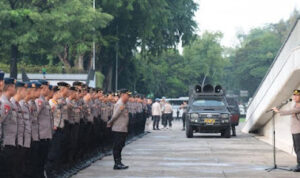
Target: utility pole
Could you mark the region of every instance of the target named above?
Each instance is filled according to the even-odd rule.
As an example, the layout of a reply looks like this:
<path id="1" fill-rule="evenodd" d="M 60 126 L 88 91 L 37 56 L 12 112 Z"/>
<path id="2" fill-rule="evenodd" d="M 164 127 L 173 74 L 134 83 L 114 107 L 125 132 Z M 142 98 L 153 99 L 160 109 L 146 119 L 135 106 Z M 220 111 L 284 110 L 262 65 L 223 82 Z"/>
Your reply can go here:
<path id="1" fill-rule="evenodd" d="M 115 71 L 116 71 L 115 76 L 115 92 L 119 91 L 118 90 L 118 57 L 119 45 L 119 41 L 116 42 L 116 48 L 115 46 L 116 50 L 115 48 L 116 52 L 116 60 L 115 58 L 116 62 Z M 116 28 L 117 34 L 118 36 L 118 24 Z"/>
<path id="2" fill-rule="evenodd" d="M 95 69 L 95 54 L 96 56 L 95 52 L 96 54 L 95 47 L 95 42 L 93 39 L 93 54 L 92 61 L 93 59 L 92 63 L 93 61 L 93 67 L 92 65 L 94 71 Z M 93 0 L 93 7 L 95 11 L 95 0 Z M 95 29 L 94 30 L 95 32 Z"/>

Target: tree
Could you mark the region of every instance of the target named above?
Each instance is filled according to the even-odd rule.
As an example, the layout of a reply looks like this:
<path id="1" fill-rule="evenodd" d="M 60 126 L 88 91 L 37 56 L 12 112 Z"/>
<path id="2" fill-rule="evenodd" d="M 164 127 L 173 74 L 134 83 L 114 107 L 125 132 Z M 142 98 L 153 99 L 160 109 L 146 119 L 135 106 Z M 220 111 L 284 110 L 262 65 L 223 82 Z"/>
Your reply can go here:
<path id="1" fill-rule="evenodd" d="M 232 60 L 232 65 L 233 71 L 229 72 L 234 72 L 236 80 L 239 83 L 240 89 L 248 90 L 251 96 L 254 93 L 260 82 L 263 78 L 268 70 L 269 67 L 274 59 L 281 44 L 281 40 L 279 35 L 269 27 L 265 28 L 258 28 L 254 29 L 247 35 L 245 35 L 240 48 L 236 50 L 236 51 Z"/>
<path id="2" fill-rule="evenodd" d="M 187 77 L 189 78 L 191 82 L 195 83 L 199 83 L 201 84 L 204 80 L 212 84 L 220 82 L 221 77 L 223 74 L 223 70 L 225 62 L 222 55 L 223 53 L 223 49 L 220 43 L 221 37 L 222 39 L 222 34 L 218 32 L 216 33 L 205 32 L 204 34 L 200 36 L 190 45 L 184 48 L 183 54 L 185 59 L 189 62 L 188 69 L 186 69 L 190 71 Z"/>
<path id="3" fill-rule="evenodd" d="M 223 49 L 220 44 L 220 40 L 222 37 L 222 33 L 213 33 L 205 32 L 203 35 L 199 36 L 189 45 L 184 48 L 184 56 L 180 55 L 178 51 L 171 48 L 163 52 L 157 56 L 155 55 L 143 57 L 141 53 L 138 53 L 134 61 L 135 65 L 130 71 L 134 72 L 135 76 L 136 77 L 131 80 L 134 81 L 132 90 L 138 89 L 138 92 L 147 93 L 152 93 L 156 96 L 179 97 L 188 95 L 189 86 L 197 83 L 201 83 L 204 77 L 207 76 L 207 83 L 215 84 L 220 82 L 223 72 L 223 68 L 226 63 L 222 55 Z"/>
<path id="4" fill-rule="evenodd" d="M 97 4 L 101 6 L 108 13 L 114 15 L 114 20 L 105 28 L 100 32 L 103 34 L 103 38 L 110 42 L 109 44 L 97 50 L 99 57 L 97 63 L 98 67 L 106 77 L 104 87 L 107 90 L 112 90 L 113 86 L 113 80 L 114 74 L 113 69 L 115 65 L 116 52 L 119 59 L 119 73 L 120 80 L 125 72 L 127 74 L 126 68 L 131 68 L 133 64 L 133 56 L 137 51 L 137 49 L 141 49 L 141 55 L 144 60 L 148 56 L 157 55 L 163 51 L 170 48 L 175 48 L 180 39 L 182 39 L 184 43 L 187 43 L 192 39 L 196 24 L 192 17 L 197 9 L 197 4 L 192 1 L 194 0 L 180 0 L 176 1 L 168 0 L 153 0 L 149 1 L 131 0 L 98 0 Z M 123 83 L 131 83 L 131 78 L 128 76 L 120 85 L 124 87 Z M 120 46 L 117 51 L 116 46 Z"/>
<path id="5" fill-rule="evenodd" d="M 10 76 L 16 79 L 17 75 L 17 63 L 20 56 L 20 52 L 26 51 L 26 45 L 30 43 L 34 43 L 37 41 L 37 37 L 36 33 L 35 28 L 33 28 L 34 24 L 34 20 L 41 18 L 40 14 L 37 9 L 36 6 L 37 1 L 28 2 L 13 0 L 4 0 L 0 2 L 0 28 L 1 30 L 0 41 L 4 41 L 1 44 L 1 50 L 10 55 L 6 55 L 10 57 Z"/>

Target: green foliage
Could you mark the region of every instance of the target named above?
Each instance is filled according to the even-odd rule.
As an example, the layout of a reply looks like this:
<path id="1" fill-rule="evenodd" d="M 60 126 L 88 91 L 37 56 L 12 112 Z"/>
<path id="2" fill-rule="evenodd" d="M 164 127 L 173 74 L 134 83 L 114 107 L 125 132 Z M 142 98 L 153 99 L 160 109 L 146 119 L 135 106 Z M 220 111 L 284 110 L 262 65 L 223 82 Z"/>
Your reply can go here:
<path id="1" fill-rule="evenodd" d="M 196 83 L 201 83 L 205 75 L 206 75 L 210 83 L 218 83 L 223 73 L 223 67 L 226 61 L 223 59 L 222 54 L 223 49 L 220 44 L 220 40 L 222 37 L 222 33 L 211 33 L 207 32 L 198 37 L 188 46 L 184 48 L 184 56 L 180 55 L 178 51 L 173 49 L 169 49 L 158 56 L 154 56 L 145 58 L 141 55 L 137 55 L 135 62 L 135 69 L 137 70 L 137 74 L 140 78 L 135 79 L 137 88 L 139 92 L 147 93 L 153 93 L 157 96 L 178 97 L 187 95 L 188 93 L 189 86 Z"/>
<path id="2" fill-rule="evenodd" d="M 223 70 L 225 62 L 222 56 L 223 52 L 223 49 L 220 43 L 221 37 L 222 39 L 222 34 L 218 32 L 214 33 L 205 32 L 202 36 L 198 37 L 192 44 L 184 48 L 183 54 L 185 59 L 190 63 L 188 70 L 190 71 L 188 77 L 192 83 L 202 83 L 205 77 L 211 84 L 218 83 L 220 79 L 223 74 Z"/>
<path id="3" fill-rule="evenodd" d="M 53 65 L 47 65 L 43 66 L 37 65 L 27 64 L 22 62 L 18 64 L 19 69 L 24 69 L 26 73 L 41 73 L 43 67 L 44 68 L 45 68 L 47 73 L 50 74 L 58 73 L 62 73 L 62 64 L 60 65 L 51 66 Z M 79 70 L 76 68 L 68 68 L 64 70 L 66 71 L 64 72 L 69 73 L 86 73 L 85 71 Z M 11 72 L 10 71 L 9 64 L 1 63 L 0 64 L 0 69 L 7 73 Z"/>
<path id="4" fill-rule="evenodd" d="M 254 93 L 260 82 L 267 72 L 269 67 L 274 59 L 281 44 L 281 40 L 277 33 L 269 27 L 264 28 L 257 28 L 252 30 L 249 34 L 245 36 L 241 44 L 241 47 L 235 50 L 234 56 L 231 57 L 232 62 L 230 67 L 228 71 L 229 74 L 233 72 L 232 79 L 236 81 L 238 88 L 245 90 L 249 90 L 250 94 Z M 231 88 L 229 85 L 230 89 L 235 89 Z"/>
<path id="5" fill-rule="evenodd" d="M 101 88 L 103 87 L 103 82 L 105 77 L 104 76 L 101 72 L 95 72 L 96 78 L 96 87 Z"/>

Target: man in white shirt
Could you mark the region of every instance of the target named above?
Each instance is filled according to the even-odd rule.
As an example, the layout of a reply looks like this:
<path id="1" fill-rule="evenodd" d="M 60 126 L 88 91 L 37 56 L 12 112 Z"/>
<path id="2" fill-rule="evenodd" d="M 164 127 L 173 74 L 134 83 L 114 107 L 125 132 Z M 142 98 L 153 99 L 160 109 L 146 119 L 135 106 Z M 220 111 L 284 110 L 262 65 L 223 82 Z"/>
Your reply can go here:
<path id="1" fill-rule="evenodd" d="M 158 97 L 155 101 L 156 102 L 152 105 L 152 109 L 153 125 L 153 130 L 160 130 L 159 128 L 159 124 L 160 118 L 162 113 L 161 108 Z"/>

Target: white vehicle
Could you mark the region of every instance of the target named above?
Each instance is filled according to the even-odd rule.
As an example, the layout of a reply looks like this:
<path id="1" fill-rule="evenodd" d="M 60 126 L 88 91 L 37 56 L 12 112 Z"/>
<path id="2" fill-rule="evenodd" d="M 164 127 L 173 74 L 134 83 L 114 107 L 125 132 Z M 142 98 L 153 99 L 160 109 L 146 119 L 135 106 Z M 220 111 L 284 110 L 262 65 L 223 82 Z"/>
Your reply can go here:
<path id="1" fill-rule="evenodd" d="M 186 97 L 181 97 L 179 98 L 167 98 L 166 101 L 170 103 L 172 105 L 173 113 L 173 118 L 176 119 L 177 117 L 177 113 L 179 110 L 178 118 L 182 118 L 183 112 L 182 108 L 181 110 L 180 107 L 183 103 L 184 102 L 188 102 L 188 99 L 190 98 Z"/>

